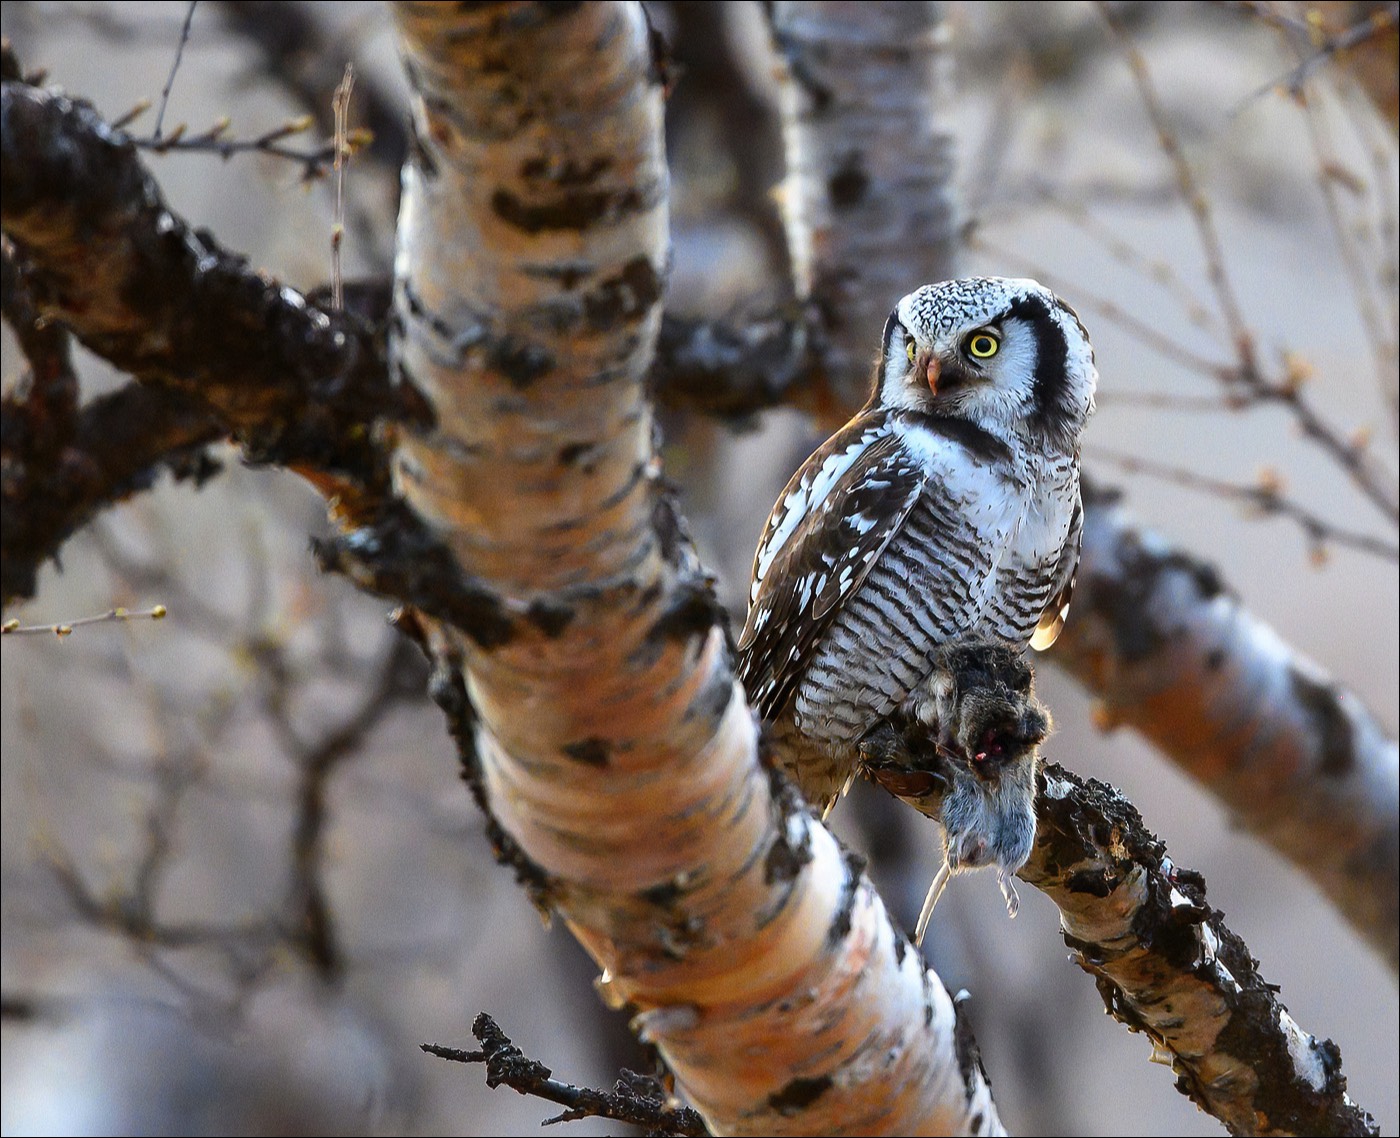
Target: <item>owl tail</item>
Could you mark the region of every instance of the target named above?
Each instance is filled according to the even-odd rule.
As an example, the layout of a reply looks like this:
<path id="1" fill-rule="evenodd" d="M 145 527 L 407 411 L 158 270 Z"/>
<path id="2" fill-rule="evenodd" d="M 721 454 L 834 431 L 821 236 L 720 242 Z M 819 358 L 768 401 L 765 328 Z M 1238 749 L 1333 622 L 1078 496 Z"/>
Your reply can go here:
<path id="1" fill-rule="evenodd" d="M 952 873 L 951 864 L 946 860 L 934 878 L 924 902 L 916 925 L 914 942 L 916 946 L 921 946 L 934 908 L 947 885 Z"/>

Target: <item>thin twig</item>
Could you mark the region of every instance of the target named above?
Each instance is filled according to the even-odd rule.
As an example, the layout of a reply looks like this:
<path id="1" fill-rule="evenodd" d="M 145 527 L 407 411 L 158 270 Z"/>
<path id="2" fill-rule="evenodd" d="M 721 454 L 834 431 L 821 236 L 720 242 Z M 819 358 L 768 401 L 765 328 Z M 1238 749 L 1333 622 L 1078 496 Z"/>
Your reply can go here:
<path id="1" fill-rule="evenodd" d="M 1208 200 L 1197 179 L 1157 92 L 1144 57 L 1129 34 L 1118 12 L 1110 5 L 1101 1 L 1097 5 L 1103 18 L 1121 45 L 1145 109 L 1158 137 L 1160 147 L 1172 166 L 1182 199 L 1190 214 L 1206 261 L 1206 270 L 1224 321 L 1242 365 L 1238 377 L 1245 381 L 1258 374 L 1253 338 L 1226 267 L 1223 247 Z"/>
<path id="2" fill-rule="evenodd" d="M 1333 35 L 1323 35 L 1320 21 L 1315 23 L 1314 10 L 1309 10 L 1309 19 L 1299 20 L 1279 10 L 1277 5 L 1245 1 L 1241 6 L 1266 23 L 1291 36 L 1303 57 L 1297 66 L 1283 79 L 1274 80 L 1255 91 L 1242 102 L 1243 106 L 1260 98 L 1271 91 L 1282 90 L 1295 99 L 1303 99 L 1305 86 L 1315 70 L 1334 56 L 1357 47 L 1394 29 L 1400 14 L 1400 5 L 1394 4 L 1375 10 Z M 1301 49 L 1305 45 L 1312 49 L 1305 56 Z"/>
<path id="3" fill-rule="evenodd" d="M 0 635 L 28 635 L 47 634 L 65 638 L 79 627 L 101 623 L 120 622 L 142 619 L 161 620 L 169 613 L 165 605 L 158 604 L 147 610 L 131 612 L 120 606 L 102 614 L 54 624 L 34 625 L 23 625 L 16 619 L 10 619 L 0 626 Z"/>
<path id="4" fill-rule="evenodd" d="M 549 1066 L 527 1057 L 486 1013 L 479 1014 L 473 1024 L 472 1032 L 483 1047 L 478 1051 L 468 1051 L 431 1044 L 421 1044 L 422 1051 L 452 1062 L 485 1063 L 488 1087 L 507 1086 L 523 1095 L 532 1096 L 566 1107 L 566 1112 L 546 1121 L 545 1125 L 593 1117 L 615 1120 L 646 1128 L 648 1135 L 702 1136 L 710 1134 L 698 1112 L 688 1107 L 669 1104 L 664 1088 L 655 1079 L 625 1070 L 611 1093 L 554 1080 Z"/>
<path id="5" fill-rule="evenodd" d="M 353 152 L 348 141 L 348 126 L 349 104 L 355 76 L 353 64 L 347 62 L 342 81 L 336 88 L 333 98 L 334 122 L 334 168 L 336 175 L 336 192 L 334 221 L 331 240 L 332 260 L 332 304 L 337 311 L 343 310 L 344 304 L 341 254 L 344 235 L 344 207 L 345 169 Z"/>
<path id="6" fill-rule="evenodd" d="M 173 62 L 162 93 L 152 138 L 157 142 L 161 140 L 163 121 L 174 81 L 182 60 L 183 52 L 190 35 L 192 21 L 198 0 L 190 0 L 182 26 Z"/>
<path id="7" fill-rule="evenodd" d="M 1093 461 L 1108 463 L 1127 473 L 1143 475 L 1196 491 L 1244 502 L 1263 514 L 1290 518 L 1302 528 L 1309 540 L 1315 559 L 1325 558 L 1327 543 L 1352 548 L 1387 560 L 1400 562 L 1400 546 L 1378 537 L 1338 526 L 1321 515 L 1284 496 L 1282 481 L 1275 473 L 1266 472 L 1255 485 L 1241 485 L 1147 459 L 1095 447 L 1086 449 L 1086 456 Z"/>

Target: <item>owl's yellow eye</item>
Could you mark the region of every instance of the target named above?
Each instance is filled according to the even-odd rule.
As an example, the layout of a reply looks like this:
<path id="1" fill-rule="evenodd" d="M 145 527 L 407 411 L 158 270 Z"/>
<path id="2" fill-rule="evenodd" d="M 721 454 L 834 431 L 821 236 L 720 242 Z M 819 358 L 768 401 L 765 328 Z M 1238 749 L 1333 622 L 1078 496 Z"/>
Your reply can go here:
<path id="1" fill-rule="evenodd" d="M 916 343 L 911 339 L 907 342 L 906 349 L 907 360 L 912 364 L 915 360 L 916 354 Z"/>
<path id="2" fill-rule="evenodd" d="M 999 348 L 1000 342 L 998 337 L 987 331 L 973 333 L 966 342 L 966 349 L 973 358 L 984 360 L 995 356 Z"/>

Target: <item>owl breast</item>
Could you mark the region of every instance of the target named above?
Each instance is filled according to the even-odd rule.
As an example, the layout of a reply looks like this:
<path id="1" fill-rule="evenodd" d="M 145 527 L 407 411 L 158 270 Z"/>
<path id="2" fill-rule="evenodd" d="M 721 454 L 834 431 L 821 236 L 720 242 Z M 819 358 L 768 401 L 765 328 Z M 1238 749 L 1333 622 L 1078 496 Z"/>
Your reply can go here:
<path id="1" fill-rule="evenodd" d="M 1077 484 L 1070 484 L 1074 472 L 1067 466 L 1027 485 L 985 468 L 943 481 L 935 491 L 922 494 L 898 533 L 826 631 L 794 695 L 791 711 L 794 726 L 806 737 L 842 751 L 853 747 L 871 725 L 889 715 L 929 676 L 937 647 L 968 634 L 988 636 L 1025 647 L 1053 591 L 1055 570 L 1068 533 Z"/>

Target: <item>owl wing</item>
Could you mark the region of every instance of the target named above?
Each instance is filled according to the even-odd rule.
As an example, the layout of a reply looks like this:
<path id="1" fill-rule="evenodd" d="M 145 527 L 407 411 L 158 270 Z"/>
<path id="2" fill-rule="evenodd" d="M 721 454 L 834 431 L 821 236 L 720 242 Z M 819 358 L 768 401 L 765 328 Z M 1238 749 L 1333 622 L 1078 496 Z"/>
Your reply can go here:
<path id="1" fill-rule="evenodd" d="M 1044 651 L 1054 643 L 1065 624 L 1075 583 L 1082 544 L 1083 514 L 1081 498 L 1077 490 L 1068 534 L 1054 572 L 1054 582 L 1048 603 L 1030 640 L 1030 647 L 1037 651 Z"/>
<path id="2" fill-rule="evenodd" d="M 764 719 L 773 719 L 787 702 L 842 601 L 858 589 L 875 562 L 902 526 L 927 483 L 928 470 L 878 415 L 857 417 L 816 452 L 790 481 L 770 517 L 755 558 L 749 613 L 739 641 L 739 673 L 752 705 Z"/>

